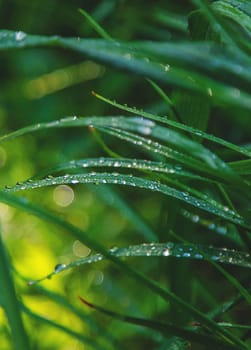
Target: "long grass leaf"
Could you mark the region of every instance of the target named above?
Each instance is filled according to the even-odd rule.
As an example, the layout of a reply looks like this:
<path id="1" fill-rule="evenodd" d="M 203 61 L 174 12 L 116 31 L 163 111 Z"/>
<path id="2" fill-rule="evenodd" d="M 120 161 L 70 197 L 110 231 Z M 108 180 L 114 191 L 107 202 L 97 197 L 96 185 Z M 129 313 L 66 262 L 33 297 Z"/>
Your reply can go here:
<path id="1" fill-rule="evenodd" d="M 0 50 L 17 49 L 21 49 L 27 47 L 50 46 L 67 48 L 83 54 L 98 61 L 129 71 L 148 78 L 190 90 L 199 92 L 211 97 L 212 101 L 226 103 L 230 106 L 237 106 L 251 111 L 250 78 L 247 73 L 250 69 L 250 61 L 230 48 L 222 48 L 214 44 L 202 43 L 158 43 L 148 42 L 126 43 L 109 40 L 70 38 L 65 38 L 58 36 L 54 36 L 48 37 L 44 36 L 30 35 L 23 32 L 19 32 L 4 30 L 0 30 Z M 243 70 L 237 69 L 241 66 Z"/>
<path id="2" fill-rule="evenodd" d="M 11 274 L 11 265 L 9 260 L 7 254 L 2 238 L 0 233 L 0 281 L 1 279 L 0 288 L 0 303 L 4 310 L 7 316 L 11 330 L 12 338 L 12 342 L 13 348 L 17 350 L 21 349 L 25 349 L 29 350 L 30 346 L 26 332 L 23 323 L 21 313 L 21 309 L 17 297 Z"/>
<path id="3" fill-rule="evenodd" d="M 235 345 L 237 349 L 247 349 L 244 343 L 233 335 L 220 328 L 218 325 L 207 317 L 201 312 L 183 300 L 167 289 L 165 289 L 160 286 L 154 281 L 147 278 L 141 273 L 131 268 L 126 264 L 111 254 L 105 249 L 103 248 L 101 244 L 95 241 L 86 235 L 84 231 L 66 221 L 61 217 L 53 215 L 53 213 L 46 211 L 40 207 L 30 203 L 26 198 L 19 198 L 11 194 L 0 191 L 0 201 L 4 203 L 36 216 L 48 222 L 55 224 L 60 227 L 65 231 L 69 231 L 75 237 L 92 249 L 102 254 L 121 268 L 124 272 L 144 285 L 156 294 L 162 297 L 166 301 L 170 301 L 196 318 L 199 322 L 203 323 L 230 346 Z"/>
<path id="4" fill-rule="evenodd" d="M 130 175 L 126 175 L 117 173 L 101 173 L 91 172 L 93 173 L 67 175 L 51 178 L 47 178 L 40 180 L 30 180 L 26 182 L 20 183 L 13 187 L 6 188 L 4 192 L 13 192 L 50 186 L 64 184 L 70 184 L 74 185 L 79 184 L 87 184 L 91 183 L 96 184 L 111 184 L 127 186 L 141 189 L 145 189 L 163 194 L 180 200 L 197 208 L 221 217 L 229 221 L 239 225 L 245 228 L 248 228 L 241 216 L 237 213 L 229 208 L 223 206 L 219 203 L 215 201 L 211 203 L 207 201 L 196 198 L 188 193 L 179 191 L 174 188 L 168 186 L 160 183 L 158 181 L 154 181 L 143 178 Z"/>
<path id="5" fill-rule="evenodd" d="M 186 339 L 190 341 L 194 341 L 203 344 L 212 345 L 216 347 L 224 348 L 229 347 L 229 345 L 227 345 L 213 337 L 200 333 L 199 333 L 192 329 L 178 327 L 170 323 L 147 319 L 134 317 L 105 309 L 92 303 L 81 297 L 79 297 L 80 301 L 87 306 L 91 308 L 115 319 L 132 324 L 145 327 L 156 330 L 162 333 L 166 336 L 174 335 L 179 336 Z"/>
<path id="6" fill-rule="evenodd" d="M 224 248 L 220 248 L 208 246 L 203 246 L 198 244 L 180 243 L 166 242 L 168 243 L 145 243 L 122 248 L 113 248 L 109 251 L 113 256 L 120 257 L 163 257 L 165 258 L 170 257 L 200 260 L 206 260 L 212 262 L 227 264 L 249 268 L 251 268 L 251 255 L 248 253 Z M 78 259 L 68 264 L 58 265 L 56 269 L 49 274 L 40 279 L 28 282 L 30 285 L 35 284 L 44 280 L 49 279 L 55 275 L 69 269 L 72 269 L 82 265 L 96 263 L 106 258 L 101 254 L 95 254 L 81 259 Z"/>
<path id="7" fill-rule="evenodd" d="M 99 99 L 119 109 L 156 121 L 171 126 L 189 133 L 195 136 L 198 136 L 202 138 L 210 141 L 225 147 L 249 157 L 251 157 L 251 151 L 246 148 L 236 145 L 221 138 L 215 136 L 211 134 L 206 133 L 199 129 L 174 121 L 167 117 L 161 117 L 134 107 L 133 108 L 126 105 L 123 105 L 115 101 L 113 101 L 100 95 L 93 91 L 93 95 Z"/>

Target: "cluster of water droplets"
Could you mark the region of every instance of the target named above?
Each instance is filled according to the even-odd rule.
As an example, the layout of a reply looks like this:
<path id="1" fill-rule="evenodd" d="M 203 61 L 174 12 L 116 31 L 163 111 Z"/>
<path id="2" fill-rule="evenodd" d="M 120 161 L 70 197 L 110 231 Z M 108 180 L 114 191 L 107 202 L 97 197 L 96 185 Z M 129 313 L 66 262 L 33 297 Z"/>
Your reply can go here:
<path id="1" fill-rule="evenodd" d="M 211 246 L 205 246 L 193 244 L 188 244 L 168 242 L 166 243 L 145 243 L 137 245 L 132 245 L 128 247 L 124 248 L 112 247 L 109 251 L 110 254 L 118 258 L 125 257 L 167 257 L 186 258 L 200 260 L 205 260 L 229 264 L 251 268 L 251 255 L 248 253 L 225 248 L 218 248 Z M 37 283 L 50 278 L 54 275 L 66 270 L 77 267 L 81 265 L 95 263 L 106 258 L 101 254 L 95 254 L 84 258 L 79 259 L 69 264 L 57 264 L 52 272 L 48 275 L 38 280 L 27 282 L 30 285 Z"/>
<path id="2" fill-rule="evenodd" d="M 25 33 L 22 31 L 17 31 L 15 32 L 7 30 L 1 30 L 0 33 L 0 44 L 1 46 L 6 48 L 10 46 L 11 47 L 15 47 L 18 43 L 18 47 L 21 44 L 26 37 L 26 33 Z"/>
<path id="3" fill-rule="evenodd" d="M 169 174 L 173 174 L 181 176 L 196 178 L 202 178 L 184 170 L 180 164 L 170 164 L 163 162 L 157 162 L 143 159 L 129 159 L 124 158 L 118 159 L 100 157 L 102 158 L 92 158 L 80 160 L 73 160 L 69 162 L 58 165 L 58 170 L 65 170 L 82 168 L 95 167 L 106 167 L 123 168 L 143 170 L 158 172 Z M 57 170 L 56 166 L 53 171 Z"/>

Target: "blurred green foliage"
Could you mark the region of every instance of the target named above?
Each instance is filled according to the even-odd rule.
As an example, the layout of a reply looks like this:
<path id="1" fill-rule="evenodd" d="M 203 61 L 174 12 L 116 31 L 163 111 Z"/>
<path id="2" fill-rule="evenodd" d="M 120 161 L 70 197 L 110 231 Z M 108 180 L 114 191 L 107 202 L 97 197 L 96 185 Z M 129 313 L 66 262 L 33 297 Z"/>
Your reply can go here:
<path id="1" fill-rule="evenodd" d="M 121 272 L 117 266 L 107 261 L 70 270 L 43 282 L 42 286 L 27 286 L 27 280 L 37 279 L 50 273 L 59 262 L 65 264 L 90 254 L 90 249 L 61 229 L 1 203 L 0 214 L 4 239 L 13 265 L 17 294 L 29 310 L 24 318 L 32 349 L 82 350 L 87 349 L 188 349 L 188 343 L 178 338 L 169 338 L 156 331 L 117 321 L 85 307 L 78 299 L 79 294 L 98 305 L 126 314 L 170 322 L 182 326 L 193 326 L 193 319 L 172 305 L 168 305 L 157 295 Z M 95 98 L 91 90 L 156 115 L 166 115 L 172 119 L 208 132 L 245 147 L 250 141 L 250 110 L 213 102 L 199 93 L 189 92 L 170 84 L 160 86 L 173 103 L 168 104 L 145 78 L 86 58 L 82 54 L 64 49 L 41 47 L 1 52 L 0 74 L 1 78 L 0 115 L 1 135 L 31 124 L 53 121 L 68 115 L 92 116 L 129 115 Z M 88 236 L 99 242 L 108 249 L 114 246 L 125 246 L 145 242 L 136 223 L 139 219 L 163 242 L 180 238 L 191 242 L 240 249 L 240 245 L 211 230 L 210 225 L 226 226 L 228 230 L 238 234 L 238 228 L 206 213 L 200 223 L 188 219 L 185 214 L 189 206 L 161 194 L 134 188 L 122 188 L 79 184 L 75 186 L 65 185 L 26 191 L 25 196 L 87 232 Z M 206 16 L 198 12 L 197 2 L 179 1 L 139 1 L 133 2 L 121 0 L 85 1 L 14 1 L 0 1 L 1 28 L 41 35 L 89 38 L 98 38 L 98 34 L 77 8 L 84 8 L 115 40 L 170 42 L 215 41 L 223 48 L 228 45 Z M 11 186 L 29 178 L 56 164 L 77 159 L 107 156 L 107 149 L 102 146 L 102 142 L 111 150 L 125 157 L 150 159 L 147 151 L 98 131 L 94 132 L 91 128 L 61 128 L 25 135 L 0 145 L 0 184 Z M 224 301 L 234 300 L 237 291 L 210 263 L 178 259 L 130 258 L 130 264 L 149 277 L 154 279 L 205 314 L 220 307 Z M 248 46 L 244 39 L 250 35 L 247 24 L 244 28 L 237 21 L 238 17 L 222 15 L 222 2 L 216 1 L 213 6 L 231 38 L 240 39 L 242 51 L 248 55 Z M 245 324 L 250 322 L 250 309 L 243 300 L 218 321 Z M 1 350 L 12 349 L 11 336 L 4 312 L 0 308 L 0 326 Z M 196 189 L 223 203 L 227 202 L 224 191 L 216 190 L 209 184 L 204 186 L 194 180 L 190 182 Z M 227 162 L 244 159 L 240 155 L 204 141 L 204 145 L 209 146 Z M 226 269 L 248 288 L 249 270 L 231 266 Z M 233 189 L 234 206 L 242 212 L 249 209 L 246 198 Z M 235 78 L 220 76 L 222 83 L 239 90 Z M 236 330 L 236 336 L 250 344 L 250 330 L 243 332 Z M 249 5 L 242 1 L 238 8 L 246 13 L 248 25 Z M 68 334 L 66 330 L 59 329 L 49 321 L 63 325 L 78 334 Z M 211 349 L 210 345 L 194 344 L 193 349 Z M 238 29 L 236 36 L 230 31 L 232 20 Z M 251 246 L 248 234 L 244 246 L 244 250 Z M 157 161 L 164 160 L 163 156 L 156 154 L 152 158 Z M 243 86 L 243 91 L 250 94 L 250 88 Z M 234 1 L 226 1 L 230 7 L 236 5 Z M 200 137 L 192 138 L 202 143 Z M 192 214 L 201 214 L 195 209 Z M 132 218 L 130 211 L 138 217 Z"/>

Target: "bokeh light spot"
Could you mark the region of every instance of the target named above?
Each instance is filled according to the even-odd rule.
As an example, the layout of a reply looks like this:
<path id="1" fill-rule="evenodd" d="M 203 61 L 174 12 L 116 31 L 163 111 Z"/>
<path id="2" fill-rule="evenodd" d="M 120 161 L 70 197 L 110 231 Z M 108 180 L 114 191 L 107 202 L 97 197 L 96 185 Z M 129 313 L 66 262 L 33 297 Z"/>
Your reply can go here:
<path id="1" fill-rule="evenodd" d="M 56 204 L 61 207 L 66 207 L 70 205 L 73 202 L 74 198 L 74 192 L 71 187 L 70 187 L 66 185 L 60 185 L 56 187 L 53 192 L 53 198 Z"/>

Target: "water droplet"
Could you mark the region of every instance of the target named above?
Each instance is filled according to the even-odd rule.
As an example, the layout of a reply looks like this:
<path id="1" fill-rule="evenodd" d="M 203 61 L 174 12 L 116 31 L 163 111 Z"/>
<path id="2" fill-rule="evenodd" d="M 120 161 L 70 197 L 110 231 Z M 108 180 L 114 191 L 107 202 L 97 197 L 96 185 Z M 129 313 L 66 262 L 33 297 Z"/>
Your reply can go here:
<path id="1" fill-rule="evenodd" d="M 33 280 L 31 280 L 27 282 L 27 285 L 30 286 L 35 284 L 37 282 Z"/>
<path id="2" fill-rule="evenodd" d="M 76 179 L 72 179 L 71 182 L 73 184 L 78 184 L 79 182 L 80 181 Z"/>
<path id="3" fill-rule="evenodd" d="M 54 273 L 58 273 L 62 271 L 66 268 L 66 264 L 57 264 L 54 269 Z"/>
<path id="4" fill-rule="evenodd" d="M 120 167 L 121 166 L 121 162 L 117 161 L 114 163 L 114 167 Z"/>
<path id="5" fill-rule="evenodd" d="M 109 251 L 111 253 L 113 253 L 117 251 L 118 249 L 118 247 L 116 246 L 112 246 Z"/>
<path id="6" fill-rule="evenodd" d="M 191 218 L 192 222 L 196 223 L 199 222 L 200 218 L 198 215 L 193 215 Z"/>
<path id="7" fill-rule="evenodd" d="M 214 223 L 210 223 L 208 226 L 209 231 L 210 230 L 214 230 L 216 226 Z"/>
<path id="8" fill-rule="evenodd" d="M 24 32 L 20 31 L 19 31 L 15 33 L 15 40 L 18 41 L 22 41 L 26 36 L 26 34 Z"/>
<path id="9" fill-rule="evenodd" d="M 58 125 L 59 123 L 59 122 L 57 119 L 56 121 L 52 121 L 46 124 L 47 127 L 53 127 Z"/>
<path id="10" fill-rule="evenodd" d="M 167 247 L 163 252 L 163 256 L 169 256 L 170 255 L 170 251 Z"/>
<path id="11" fill-rule="evenodd" d="M 227 228 L 223 226 L 220 226 L 216 228 L 216 231 L 220 234 L 221 234 L 225 235 L 227 232 Z"/>
<path id="12" fill-rule="evenodd" d="M 70 117 L 65 117 L 60 119 L 60 122 L 69 122 L 77 120 L 77 117 L 75 116 L 68 116 Z"/>
<path id="13" fill-rule="evenodd" d="M 150 127 L 146 126 L 140 126 L 142 127 L 138 127 L 138 131 L 143 134 L 146 135 L 150 135 L 152 131 L 152 129 Z M 151 143 L 151 140 L 150 141 Z"/>
<path id="14" fill-rule="evenodd" d="M 203 255 L 198 253 L 196 253 L 195 255 L 194 253 L 194 258 L 197 259 L 202 259 L 203 257 Z"/>

